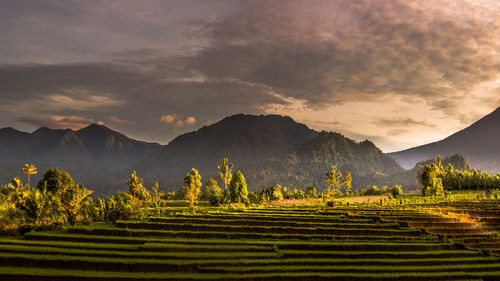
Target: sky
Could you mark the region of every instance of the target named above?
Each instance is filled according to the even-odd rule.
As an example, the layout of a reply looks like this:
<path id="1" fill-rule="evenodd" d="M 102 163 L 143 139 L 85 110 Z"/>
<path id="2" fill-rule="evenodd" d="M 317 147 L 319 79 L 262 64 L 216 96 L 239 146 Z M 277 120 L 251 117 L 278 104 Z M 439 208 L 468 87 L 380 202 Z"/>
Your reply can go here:
<path id="1" fill-rule="evenodd" d="M 286 115 L 317 130 L 336 131 L 357 140 L 370 139 L 386 153 L 439 140 L 467 126 L 500 106 L 500 2 L 493 0 L 275 0 L 140 0 L 0 0 L 0 126 L 32 131 L 41 126 L 79 129 L 91 123 L 103 124 L 134 138 L 166 144 L 179 134 L 195 130 L 236 113 Z"/>

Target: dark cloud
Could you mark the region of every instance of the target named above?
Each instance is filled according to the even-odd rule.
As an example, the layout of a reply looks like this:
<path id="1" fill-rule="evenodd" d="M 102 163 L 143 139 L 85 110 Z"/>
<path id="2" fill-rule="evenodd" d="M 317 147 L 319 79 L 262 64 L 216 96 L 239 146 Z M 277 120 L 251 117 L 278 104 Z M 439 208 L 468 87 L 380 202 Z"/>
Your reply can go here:
<path id="1" fill-rule="evenodd" d="M 457 6 L 447 2 L 394 0 L 332 1 L 244 1 L 240 12 L 203 24 L 212 44 L 192 59 L 192 67 L 211 78 L 234 78 L 253 83 L 265 84 L 285 95 L 304 100 L 311 106 L 323 106 L 345 101 L 374 99 L 387 94 L 415 96 L 425 98 L 431 106 L 449 113 L 450 102 L 465 95 L 479 83 L 493 79 L 498 76 L 500 61 L 498 55 L 499 14 L 464 2 Z"/>

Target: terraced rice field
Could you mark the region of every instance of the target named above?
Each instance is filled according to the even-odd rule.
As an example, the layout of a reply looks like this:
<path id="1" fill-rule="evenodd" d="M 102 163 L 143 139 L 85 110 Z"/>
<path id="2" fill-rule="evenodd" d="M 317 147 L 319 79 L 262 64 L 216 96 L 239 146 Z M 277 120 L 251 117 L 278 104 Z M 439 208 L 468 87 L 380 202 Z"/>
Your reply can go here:
<path id="1" fill-rule="evenodd" d="M 500 258 L 483 250 L 491 245 L 498 245 L 500 239 L 496 239 L 496 229 L 486 227 L 488 232 L 464 234 L 463 230 L 476 229 L 474 224 L 466 225 L 455 219 L 413 210 L 391 210 L 372 206 L 364 208 L 336 208 L 332 209 L 285 207 L 253 208 L 237 211 L 208 209 L 194 215 L 183 214 L 180 209 L 172 209 L 169 216 L 149 218 L 143 221 L 119 221 L 114 225 L 98 223 L 87 225 L 79 225 L 55 232 L 31 232 L 22 237 L 0 238 L 0 280 L 136 280 L 140 279 L 157 280 L 500 280 Z M 463 242 L 467 239 L 478 239 L 474 243 L 482 245 L 480 251 Z"/>

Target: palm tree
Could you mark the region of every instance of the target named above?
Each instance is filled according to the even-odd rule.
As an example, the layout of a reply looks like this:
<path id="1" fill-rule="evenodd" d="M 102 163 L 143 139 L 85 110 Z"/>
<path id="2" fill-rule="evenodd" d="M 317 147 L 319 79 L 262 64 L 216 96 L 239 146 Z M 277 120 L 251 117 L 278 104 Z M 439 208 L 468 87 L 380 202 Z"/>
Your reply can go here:
<path id="1" fill-rule="evenodd" d="M 223 158 L 218 166 L 219 172 L 219 180 L 223 182 L 224 184 L 224 190 L 227 190 L 227 185 L 231 182 L 232 176 L 232 172 L 233 164 L 229 162 L 228 158 Z"/>
<path id="2" fill-rule="evenodd" d="M 22 169 L 22 170 L 26 175 L 27 173 L 28 179 L 28 187 L 30 187 L 30 176 L 34 174 L 37 174 L 37 168 L 32 164 L 25 164 Z"/>

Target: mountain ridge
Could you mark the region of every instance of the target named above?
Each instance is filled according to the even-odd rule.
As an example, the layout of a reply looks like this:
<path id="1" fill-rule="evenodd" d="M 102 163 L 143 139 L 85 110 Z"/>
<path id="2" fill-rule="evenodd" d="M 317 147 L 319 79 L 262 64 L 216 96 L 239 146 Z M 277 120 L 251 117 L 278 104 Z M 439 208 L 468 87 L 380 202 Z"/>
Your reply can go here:
<path id="1" fill-rule="evenodd" d="M 286 183 L 291 173 L 303 173 L 302 182 L 288 181 L 296 186 L 300 184 L 304 185 L 321 184 L 324 172 L 333 164 L 341 164 L 342 168 L 352 168 L 355 174 L 382 173 L 400 169 L 396 163 L 390 163 L 385 170 L 383 161 L 394 161 L 387 157 L 370 141 L 357 142 L 337 133 L 318 132 L 286 116 L 237 114 L 223 118 L 218 122 L 178 136 L 167 145 L 145 142 L 132 139 L 103 125 L 93 124 L 79 130 L 65 129 L 53 129 L 42 127 L 31 133 L 22 132 L 11 128 L 0 129 L 0 156 L 9 161 L 2 162 L 10 165 L 0 165 L 0 178 L 4 183 L 21 174 L 20 167 L 25 163 L 34 163 L 39 169 L 39 174 L 32 177 L 33 181 L 37 181 L 48 167 L 58 167 L 66 170 L 72 174 L 76 181 L 86 184 L 98 194 L 109 194 L 119 189 L 126 190 L 125 181 L 132 170 L 137 170 L 147 186 L 157 179 L 168 190 L 176 190 L 181 186 L 184 175 L 193 167 L 199 169 L 204 180 L 217 175 L 217 165 L 222 157 L 228 157 L 235 165 L 234 170 L 240 169 L 248 178 L 249 188 L 258 189 L 282 180 Z M 253 180 L 266 171 L 272 173 L 263 181 Z M 299 162 L 288 170 L 289 162 L 293 154 Z M 317 171 L 311 172 L 307 166 L 316 167 Z M 14 137 L 22 141 L 12 142 Z"/>
<path id="2" fill-rule="evenodd" d="M 500 144 L 497 139 L 500 139 L 500 107 L 465 128 L 441 140 L 427 144 L 396 152 L 389 153 L 399 164 L 405 168 L 411 168 L 417 163 L 434 157 L 438 154 L 445 157 L 458 153 L 464 155 L 470 162 L 472 166 L 493 173 L 500 172 Z"/>

